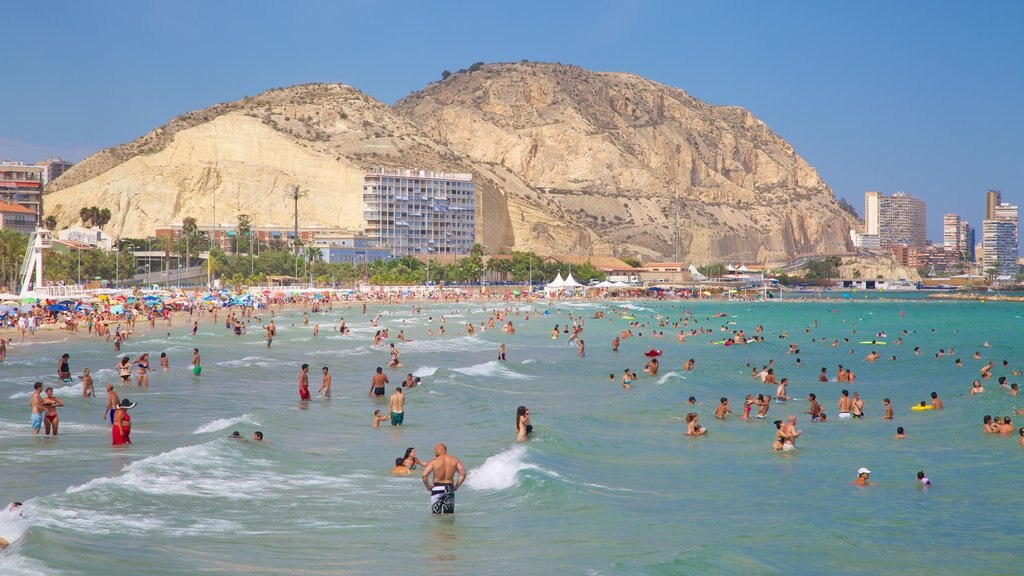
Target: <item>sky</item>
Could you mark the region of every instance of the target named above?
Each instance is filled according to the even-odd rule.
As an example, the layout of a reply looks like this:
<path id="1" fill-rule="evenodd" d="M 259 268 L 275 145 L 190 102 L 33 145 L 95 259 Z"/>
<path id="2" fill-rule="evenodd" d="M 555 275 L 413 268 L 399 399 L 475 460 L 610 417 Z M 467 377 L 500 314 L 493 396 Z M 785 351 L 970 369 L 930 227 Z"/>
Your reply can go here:
<path id="1" fill-rule="evenodd" d="M 905 192 L 927 202 L 929 239 L 941 241 L 942 214 L 955 211 L 980 228 L 986 189 L 1002 189 L 1004 202 L 1024 204 L 1024 116 L 1018 108 L 1024 89 L 1024 2 L 878 1 L 683 0 L 467 2 L 301 1 L 48 1 L 45 5 L 17 0 L 6 5 L 3 50 L 7 81 L 0 95 L 0 159 L 34 162 L 56 154 L 75 162 L 101 149 L 135 139 L 179 114 L 277 87 L 310 82 L 343 82 L 389 104 L 439 78 L 442 70 L 458 70 L 475 62 L 544 61 L 578 65 L 591 70 L 631 72 L 680 89 L 710 103 L 746 107 L 792 144 L 834 190 L 863 213 L 863 192 Z"/>

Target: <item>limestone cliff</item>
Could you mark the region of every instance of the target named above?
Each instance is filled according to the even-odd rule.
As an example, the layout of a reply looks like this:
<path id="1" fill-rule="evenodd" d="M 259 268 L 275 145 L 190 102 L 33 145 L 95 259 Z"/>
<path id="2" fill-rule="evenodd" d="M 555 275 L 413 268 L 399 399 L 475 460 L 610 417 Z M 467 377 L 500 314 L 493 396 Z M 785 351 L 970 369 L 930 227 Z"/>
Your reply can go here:
<path id="1" fill-rule="evenodd" d="M 849 250 L 848 231 L 857 221 L 839 207 L 830 189 L 791 146 L 745 109 L 709 105 L 683 92 L 631 74 L 591 72 L 578 67 L 551 64 L 519 63 L 486 65 L 476 71 L 458 73 L 396 103 L 395 109 L 442 143 L 475 160 L 503 165 L 539 191 L 547 208 L 561 208 L 614 245 L 616 254 L 638 253 L 659 259 L 674 254 L 676 209 L 680 216 L 680 240 L 683 259 L 697 263 L 718 261 L 781 262 L 802 254 L 841 253 Z"/>
<path id="2" fill-rule="evenodd" d="M 202 224 L 213 223 L 232 224 L 240 213 L 251 214 L 256 225 L 287 225 L 292 222 L 294 206 L 287 194 L 296 184 L 309 195 L 299 201 L 299 224 L 362 229 L 362 178 L 368 169 L 381 166 L 474 173 L 478 194 L 478 221 L 477 239 L 494 252 L 512 248 L 520 237 L 544 252 L 569 252 L 585 247 L 609 252 L 610 247 L 560 209 L 536 210 L 537 193 L 504 167 L 476 163 L 425 136 L 414 124 L 393 112 L 388 106 L 343 84 L 316 84 L 271 90 L 259 95 L 180 116 L 132 142 L 104 150 L 82 161 L 50 186 L 45 201 L 47 214 L 56 216 L 61 227 L 73 224 L 84 205 L 111 209 L 113 218 L 106 231 L 113 236 L 147 236 L 155 227 L 174 224 L 191 215 Z"/>
<path id="3" fill-rule="evenodd" d="M 478 240 L 492 252 L 527 248 L 543 254 L 635 254 L 660 259 L 673 256 L 677 208 L 683 259 L 694 262 L 733 261 L 779 263 L 798 255 L 847 252 L 852 217 L 840 209 L 827 185 L 790 146 L 744 109 L 710 106 L 679 91 L 629 74 L 596 73 L 569 66 L 521 63 L 487 65 L 475 71 L 457 73 L 390 107 L 348 86 L 337 84 L 303 85 L 274 90 L 180 116 L 132 142 L 104 150 L 82 161 L 50 186 L 44 205 L 63 227 L 75 222 L 81 206 L 110 208 L 114 216 L 106 231 L 114 236 L 142 236 L 191 215 L 203 223 L 217 222 L 234 223 L 240 213 L 252 214 L 256 224 L 288 224 L 293 218 L 287 191 L 297 184 L 310 195 L 299 202 L 300 224 L 361 228 L 361 181 L 367 169 L 384 166 L 474 173 L 478 191 Z"/>

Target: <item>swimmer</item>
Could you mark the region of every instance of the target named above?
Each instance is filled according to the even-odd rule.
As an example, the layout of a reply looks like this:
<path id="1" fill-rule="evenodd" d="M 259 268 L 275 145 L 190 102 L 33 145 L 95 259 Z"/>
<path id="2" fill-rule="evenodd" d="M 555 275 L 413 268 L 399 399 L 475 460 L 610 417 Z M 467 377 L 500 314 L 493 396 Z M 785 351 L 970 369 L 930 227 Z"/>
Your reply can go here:
<path id="1" fill-rule="evenodd" d="M 942 400 L 938 398 L 937 392 L 932 392 L 931 395 L 932 400 L 931 404 L 934 410 L 939 410 L 943 409 L 943 404 Z"/>
<path id="2" fill-rule="evenodd" d="M 697 422 L 698 418 L 698 413 L 691 412 L 686 415 L 685 420 L 687 424 L 687 430 L 684 435 L 691 436 L 698 436 L 707 434 L 707 429 L 700 426 Z"/>
<path id="3" fill-rule="evenodd" d="M 644 368 L 644 372 L 652 376 L 657 375 L 660 366 L 659 362 L 657 358 L 651 358 L 647 363 Z"/>
<path id="4" fill-rule="evenodd" d="M 631 388 L 631 384 L 635 379 L 635 377 L 628 368 L 624 370 L 624 374 L 622 378 L 622 386 L 625 390 Z"/>
<path id="5" fill-rule="evenodd" d="M 373 420 L 372 427 L 378 428 L 381 422 L 389 421 L 389 416 L 382 415 L 380 409 L 374 411 L 373 416 Z"/>
<path id="6" fill-rule="evenodd" d="M 971 387 L 970 391 L 970 395 L 974 395 L 984 393 L 985 389 L 981 384 L 979 380 L 974 380 Z"/>
<path id="7" fill-rule="evenodd" d="M 92 376 L 89 368 L 85 368 L 82 375 L 83 382 L 82 397 L 95 397 L 94 384 Z"/>
<path id="8" fill-rule="evenodd" d="M 404 421 L 404 404 L 405 398 L 401 387 L 396 387 L 394 392 L 389 399 L 390 422 L 392 426 L 401 426 Z"/>
<path id="9" fill-rule="evenodd" d="M 817 422 L 821 420 L 822 410 L 821 404 L 817 402 L 815 393 L 810 393 L 807 399 L 810 404 L 809 410 L 803 412 L 812 416 L 812 421 Z"/>
<path id="10" fill-rule="evenodd" d="M 883 403 L 885 412 L 883 419 L 893 420 L 893 411 L 890 400 L 889 398 L 884 398 Z"/>
<path id="11" fill-rule="evenodd" d="M 400 354 L 393 341 L 390 345 L 390 350 L 391 358 L 388 364 L 388 368 L 394 368 L 401 367 L 402 365 L 399 360 Z"/>
<path id="12" fill-rule="evenodd" d="M 930 480 L 925 475 L 923 471 L 918 471 L 916 476 L 920 486 L 925 487 L 929 486 L 932 484 Z"/>
<path id="13" fill-rule="evenodd" d="M 684 364 L 683 369 L 685 371 L 691 371 L 694 369 L 695 365 L 695 360 L 691 358 Z"/>
<path id="14" fill-rule="evenodd" d="M 411 474 L 410 468 L 404 465 L 404 460 L 401 456 L 395 459 L 395 465 L 390 472 L 390 474 L 395 475 L 407 475 Z"/>
<path id="15" fill-rule="evenodd" d="M 724 419 L 726 415 L 732 415 L 732 410 L 728 403 L 728 400 L 725 396 L 720 399 L 720 404 L 716 407 L 715 412 L 715 417 L 718 419 Z"/>
<path id="16" fill-rule="evenodd" d="M 857 478 L 854 480 L 853 485 L 860 486 L 869 486 L 869 478 L 871 471 L 866 468 L 861 467 L 857 472 Z"/>
<path id="17" fill-rule="evenodd" d="M 302 364 L 300 369 L 299 382 L 299 391 L 300 401 L 308 401 L 311 399 L 309 391 L 308 372 L 309 368 L 309 364 Z"/>
<path id="18" fill-rule="evenodd" d="M 844 388 L 841 392 L 841 396 L 837 404 L 837 409 L 840 419 L 852 419 L 853 403 L 849 395 L 849 391 Z"/>
<path id="19" fill-rule="evenodd" d="M 377 367 L 374 375 L 372 376 L 370 389 L 368 393 L 368 397 L 372 396 L 379 398 L 383 397 L 385 393 L 385 387 L 389 382 L 388 377 L 383 373 L 383 369 L 381 367 Z"/>
<path id="20" fill-rule="evenodd" d="M 41 400 L 45 411 L 44 419 L 45 431 L 45 435 L 50 435 L 52 430 L 52 436 L 58 435 L 58 431 L 59 419 L 56 408 L 64 406 L 63 402 L 58 398 L 54 396 L 54 389 L 48 386 L 45 391 L 47 396 Z"/>
<path id="21" fill-rule="evenodd" d="M 530 410 L 524 406 L 518 406 L 516 414 L 516 429 L 517 441 L 521 442 L 526 440 L 527 438 L 532 432 L 533 427 L 530 421 Z"/>
<path id="22" fill-rule="evenodd" d="M 329 368 L 325 365 L 322 369 L 322 384 L 318 392 L 321 398 L 330 399 L 331 397 L 331 389 L 332 377 L 329 373 Z"/>
<path id="23" fill-rule="evenodd" d="M 897 427 L 897 431 L 895 437 L 893 438 L 898 439 L 904 439 L 906 438 L 905 431 L 903 427 Z"/>

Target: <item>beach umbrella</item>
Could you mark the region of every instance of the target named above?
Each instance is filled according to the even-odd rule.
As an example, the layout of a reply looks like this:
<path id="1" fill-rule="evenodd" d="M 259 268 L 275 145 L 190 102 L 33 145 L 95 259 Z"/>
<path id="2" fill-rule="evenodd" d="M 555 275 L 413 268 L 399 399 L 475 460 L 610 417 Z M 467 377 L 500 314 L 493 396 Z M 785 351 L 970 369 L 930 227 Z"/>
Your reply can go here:
<path id="1" fill-rule="evenodd" d="M 4 305 L 0 305 L 0 314 L 6 314 L 17 310 L 18 309 L 14 307 L 9 305 L 3 304 Z"/>
<path id="2" fill-rule="evenodd" d="M 110 307 L 110 312 L 114 314 L 120 314 L 124 312 L 124 306 L 120 304 L 115 305 Z"/>
<path id="3" fill-rule="evenodd" d="M 30 297 L 24 297 L 26 298 L 22 298 L 21 302 L 25 304 L 32 303 L 36 303 L 38 299 Z"/>

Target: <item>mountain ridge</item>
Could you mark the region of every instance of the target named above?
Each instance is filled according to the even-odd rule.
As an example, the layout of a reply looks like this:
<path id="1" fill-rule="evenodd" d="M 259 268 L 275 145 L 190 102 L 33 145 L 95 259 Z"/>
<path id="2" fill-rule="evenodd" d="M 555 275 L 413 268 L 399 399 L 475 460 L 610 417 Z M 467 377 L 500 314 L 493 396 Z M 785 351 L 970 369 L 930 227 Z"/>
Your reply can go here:
<path id="1" fill-rule="evenodd" d="M 107 207 L 115 213 L 107 233 L 130 236 L 192 216 L 203 222 L 212 222 L 212 197 L 228 199 L 218 211 L 218 222 L 228 222 L 239 213 L 254 214 L 257 225 L 291 221 L 291 206 L 281 200 L 295 184 L 309 190 L 313 201 L 300 209 L 300 222 L 355 228 L 361 226 L 361 176 L 376 166 L 474 173 L 478 189 L 478 241 L 493 251 L 527 249 L 547 254 L 602 254 L 664 259 L 674 252 L 676 209 L 681 217 L 679 237 L 684 258 L 697 263 L 717 261 L 780 262 L 805 253 L 836 253 L 850 250 L 848 231 L 857 221 L 839 207 L 830 189 L 789 144 L 743 107 L 708 105 L 684 92 L 627 72 L 591 72 L 576 66 L 529 63 L 487 64 L 435 82 L 389 106 L 345 84 L 304 84 L 281 88 L 180 115 L 139 138 L 94 154 L 57 179 L 48 191 L 45 205 L 63 226 L 73 223 L 83 205 Z"/>

